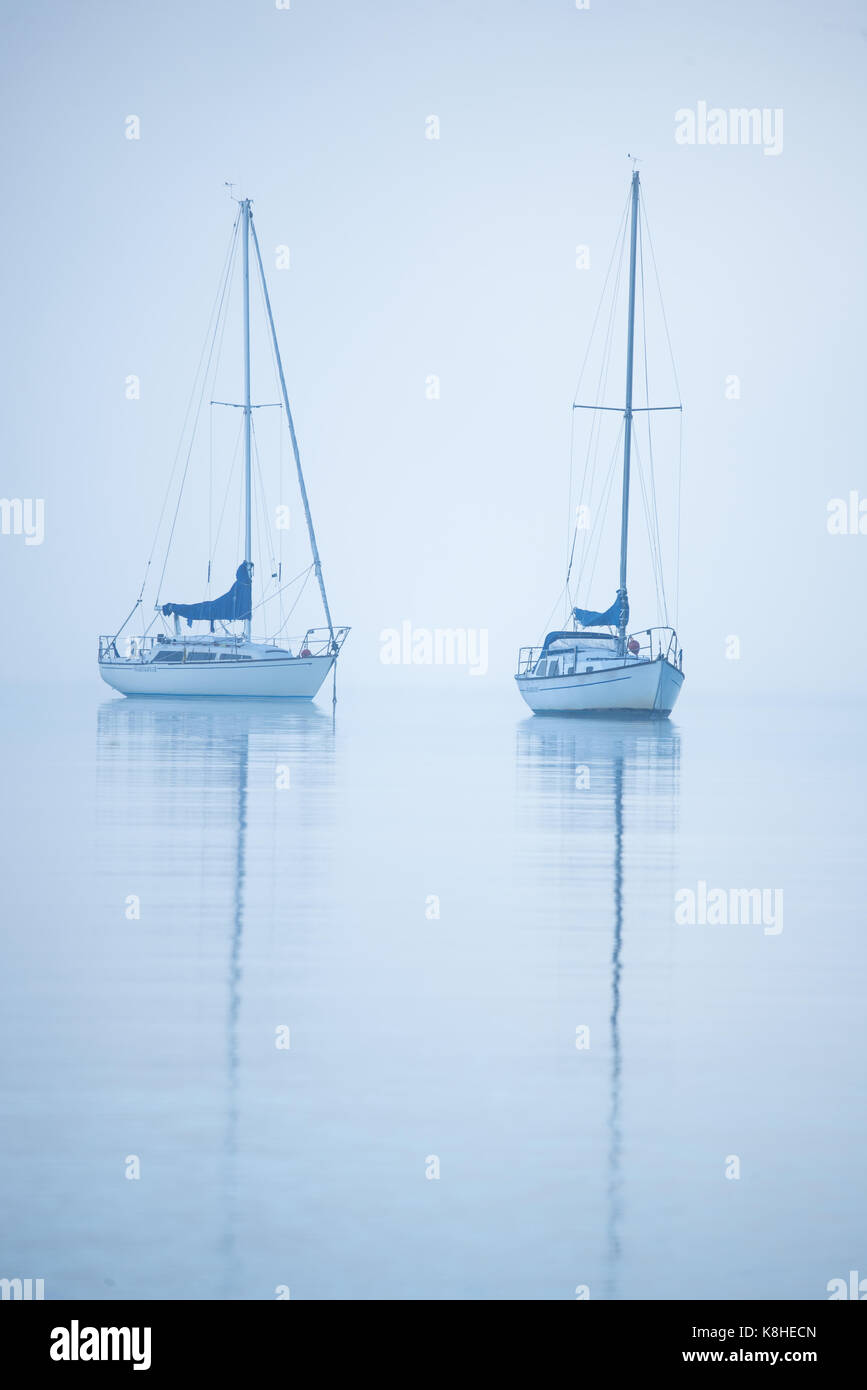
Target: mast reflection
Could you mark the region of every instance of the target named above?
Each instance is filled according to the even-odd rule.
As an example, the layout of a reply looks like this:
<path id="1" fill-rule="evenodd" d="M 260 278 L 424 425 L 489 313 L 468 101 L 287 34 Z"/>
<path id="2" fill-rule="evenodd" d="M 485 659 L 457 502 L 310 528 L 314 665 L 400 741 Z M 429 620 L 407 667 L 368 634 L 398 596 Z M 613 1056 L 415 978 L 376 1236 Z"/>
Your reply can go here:
<path id="1" fill-rule="evenodd" d="M 670 721 L 649 721 L 609 717 L 584 719 L 553 716 L 527 719 L 518 726 L 516 757 L 520 815 L 525 825 L 543 836 L 543 864 L 556 857 L 556 869 L 570 886 L 569 906 L 561 914 L 560 930 L 581 940 L 581 958 L 587 971 L 593 931 L 606 924 L 610 928 L 608 1027 L 608 1070 L 606 1136 L 596 1148 L 604 1154 L 606 1203 L 603 1287 L 605 1298 L 618 1298 L 624 1203 L 622 1167 L 623 1137 L 622 1097 L 624 1062 L 622 1034 L 625 928 L 629 907 L 638 910 L 628 917 L 635 932 L 658 912 L 669 913 L 680 777 L 680 732 Z"/>
<path id="2" fill-rule="evenodd" d="M 222 1298 L 244 1297 L 239 1252 L 239 1138 L 242 1083 L 241 1034 L 244 933 L 268 925 L 268 907 L 250 907 L 248 854 L 252 812 L 254 830 L 277 832 L 274 794 L 276 767 L 314 756 L 319 780 L 327 776 L 334 745 L 334 721 L 314 705 L 272 701 L 139 698 L 105 701 L 97 716 L 97 820 L 106 871 L 114 866 L 113 842 L 120 846 L 127 869 L 158 903 L 159 930 L 200 940 L 198 953 L 203 969 L 210 963 L 212 928 L 226 922 L 225 1092 L 222 1152 L 222 1232 L 215 1233 L 220 1257 Z M 303 800 L 283 803 L 291 812 L 278 823 L 288 839 L 279 864 L 296 882 L 306 873 L 311 857 Z M 260 873 L 254 887 L 275 889 L 279 901 L 279 885 L 263 883 Z M 190 884 L 198 868 L 198 885 L 191 897 Z M 151 902 L 146 920 L 153 921 Z"/>

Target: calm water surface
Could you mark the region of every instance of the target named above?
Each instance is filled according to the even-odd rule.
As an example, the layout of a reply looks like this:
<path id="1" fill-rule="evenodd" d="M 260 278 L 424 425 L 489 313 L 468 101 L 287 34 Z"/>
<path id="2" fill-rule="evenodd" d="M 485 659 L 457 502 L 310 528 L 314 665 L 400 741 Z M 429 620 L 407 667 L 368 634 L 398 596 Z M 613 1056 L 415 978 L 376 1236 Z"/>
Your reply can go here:
<path id="1" fill-rule="evenodd" d="M 529 717 L 513 691 L 470 680 L 463 685 L 343 692 L 334 728 L 328 702 L 304 709 L 267 702 L 122 700 L 96 688 L 6 693 L 3 706 L 3 906 L 0 1276 L 45 1278 L 47 1298 L 273 1298 L 281 1285 L 295 1298 L 574 1298 L 580 1285 L 594 1298 L 824 1298 L 827 1280 L 867 1266 L 865 1074 L 865 735 L 860 708 L 766 702 L 715 707 L 686 692 L 675 720 L 653 724 Z M 674 894 L 703 880 L 710 887 L 783 889 L 784 927 L 678 925 Z"/>

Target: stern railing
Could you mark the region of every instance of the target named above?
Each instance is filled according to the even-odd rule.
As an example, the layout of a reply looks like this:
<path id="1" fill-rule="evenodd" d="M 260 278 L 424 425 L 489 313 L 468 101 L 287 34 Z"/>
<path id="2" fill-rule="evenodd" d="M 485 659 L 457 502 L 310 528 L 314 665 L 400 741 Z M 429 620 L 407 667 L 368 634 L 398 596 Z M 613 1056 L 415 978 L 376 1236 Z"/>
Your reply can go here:
<path id="1" fill-rule="evenodd" d="M 667 660 L 678 668 L 682 670 L 682 651 L 678 646 L 677 632 L 671 627 L 666 626 L 634 631 L 627 636 L 627 650 L 630 643 L 638 643 L 638 650 L 631 649 L 631 654 L 641 659 L 653 660 L 661 658 Z"/>

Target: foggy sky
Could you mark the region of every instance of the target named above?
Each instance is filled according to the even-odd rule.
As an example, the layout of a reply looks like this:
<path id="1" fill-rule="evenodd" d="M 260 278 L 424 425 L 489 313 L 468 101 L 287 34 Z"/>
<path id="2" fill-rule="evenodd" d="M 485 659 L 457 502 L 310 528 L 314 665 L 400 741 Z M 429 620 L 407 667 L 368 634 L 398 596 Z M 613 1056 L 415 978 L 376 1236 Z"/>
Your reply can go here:
<path id="1" fill-rule="evenodd" d="M 867 26 L 856 4 L 602 4 L 578 11 L 569 0 L 377 1 L 295 0 L 287 11 L 265 0 L 119 6 L 86 3 L 57 9 L 6 7 L 2 89 L 4 153 L 2 496 L 45 499 L 45 543 L 0 535 L 7 679 L 95 679 L 96 635 L 116 629 L 137 597 L 234 215 L 223 181 L 253 198 L 334 618 L 354 628 L 342 662 L 346 682 L 391 679 L 379 660 L 379 632 L 401 624 L 490 630 L 490 681 L 509 682 L 518 646 L 538 640 L 563 582 L 572 394 L 629 180 L 628 152 L 638 155 L 684 403 L 684 479 L 679 627 L 688 678 L 697 691 L 861 691 L 867 657 L 847 631 L 860 610 L 866 537 L 828 535 L 827 502 L 867 488 L 861 418 L 864 318 L 863 77 Z M 783 109 L 783 150 L 675 143 L 675 111 L 696 106 Z M 656 620 L 650 594 L 631 588 L 633 625 Z M 617 572 L 600 572 L 592 605 L 612 602 Z M 291 270 L 273 269 L 274 247 L 291 247 Z M 124 398 L 128 374 L 141 377 L 141 400 Z M 575 245 L 590 246 L 590 269 L 575 269 Z M 725 639 L 740 637 L 741 660 L 725 660 Z M 141 140 L 124 138 L 128 115 L 140 117 Z M 802 659 L 803 639 L 822 644 L 822 657 Z M 425 398 L 428 375 L 441 378 L 441 399 Z M 425 139 L 425 119 L 439 116 L 440 140 Z M 725 399 L 726 377 L 740 378 L 740 400 Z M 276 399 L 269 369 L 258 398 Z"/>

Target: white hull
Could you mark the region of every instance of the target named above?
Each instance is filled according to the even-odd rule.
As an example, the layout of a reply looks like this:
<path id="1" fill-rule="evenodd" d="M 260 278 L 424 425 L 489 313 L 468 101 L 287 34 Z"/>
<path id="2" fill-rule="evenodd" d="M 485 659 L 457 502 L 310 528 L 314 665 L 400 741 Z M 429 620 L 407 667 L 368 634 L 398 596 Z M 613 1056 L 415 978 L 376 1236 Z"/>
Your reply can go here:
<path id="1" fill-rule="evenodd" d="M 263 697 L 311 699 L 316 695 L 334 664 L 335 657 L 329 654 L 323 656 L 274 658 L 233 662 L 223 659 L 213 664 L 193 661 L 174 664 L 134 661 L 99 661 L 101 678 L 111 687 L 127 696 L 192 696 Z"/>
<path id="2" fill-rule="evenodd" d="M 671 713 L 683 683 L 683 673 L 668 660 L 660 657 L 653 660 L 636 660 L 623 665 L 598 668 L 594 671 L 560 676 L 516 676 L 516 683 L 525 702 L 536 713 L 635 713 L 653 717 L 664 717 Z"/>

